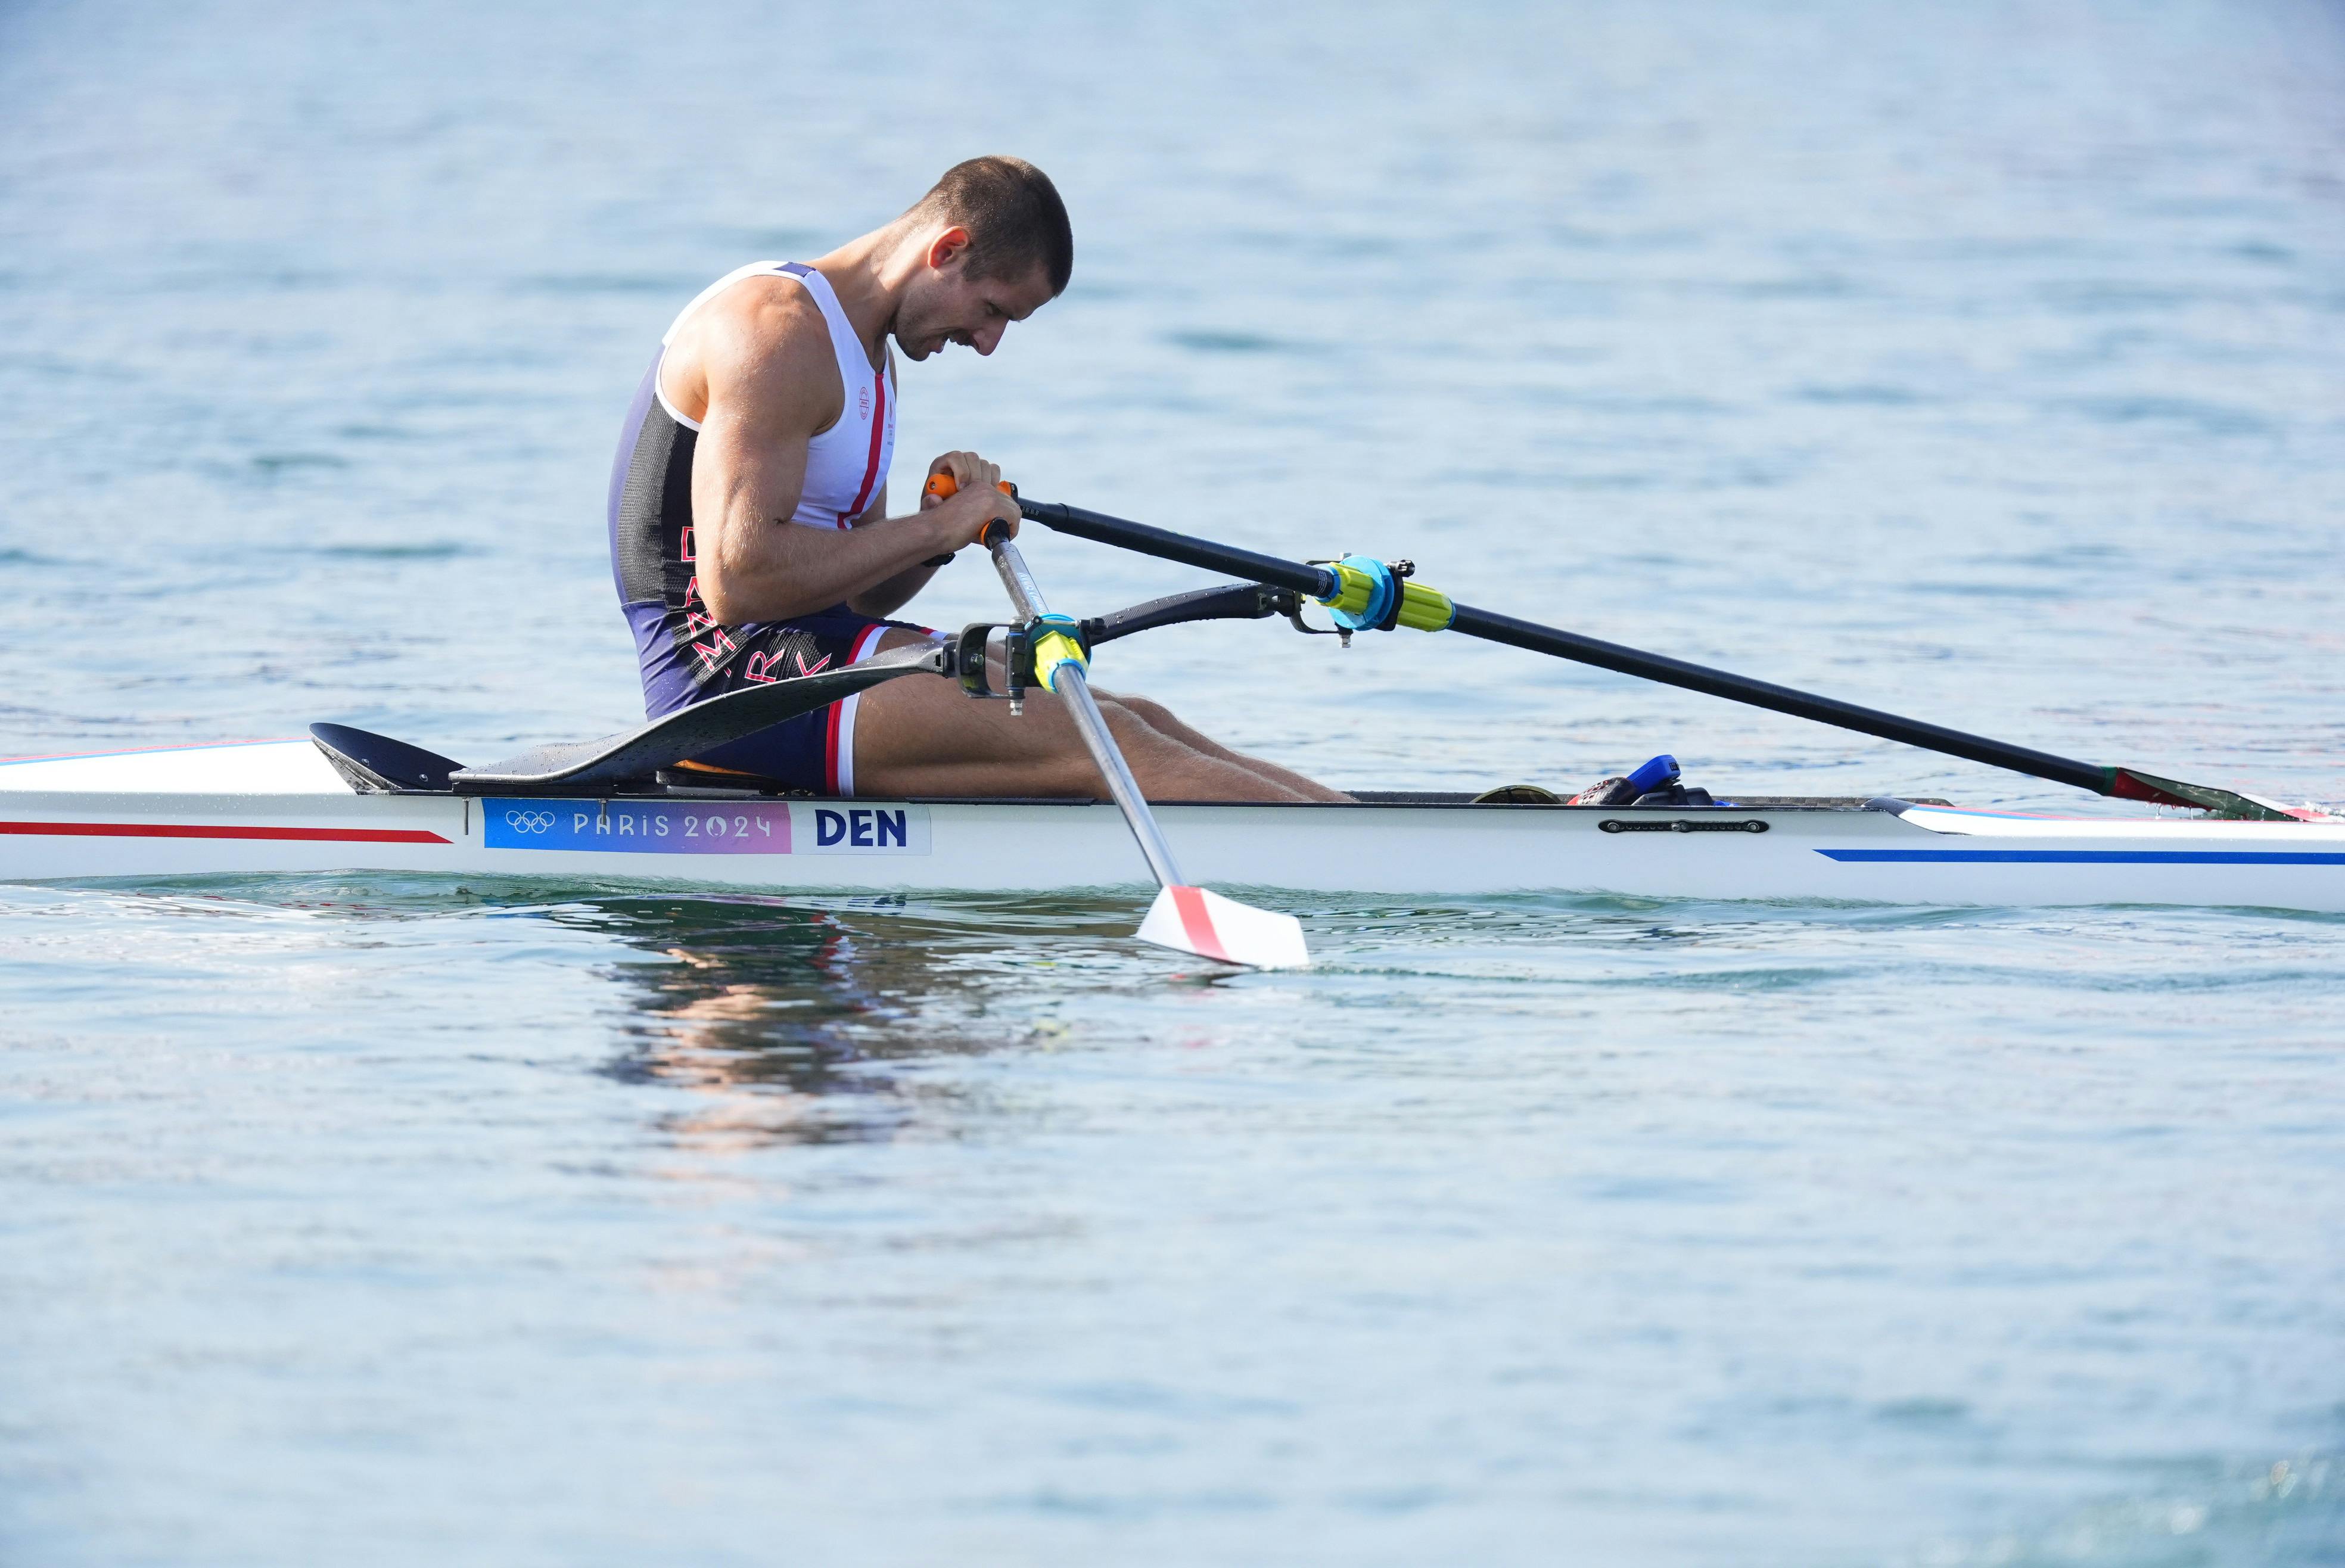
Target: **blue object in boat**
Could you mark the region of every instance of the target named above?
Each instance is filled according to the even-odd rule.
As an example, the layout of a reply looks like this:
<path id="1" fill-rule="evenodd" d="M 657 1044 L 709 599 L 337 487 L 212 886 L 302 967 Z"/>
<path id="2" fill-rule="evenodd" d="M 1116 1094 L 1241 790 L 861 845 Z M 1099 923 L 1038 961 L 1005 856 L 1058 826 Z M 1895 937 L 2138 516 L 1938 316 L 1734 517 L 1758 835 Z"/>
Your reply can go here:
<path id="1" fill-rule="evenodd" d="M 1678 781 L 1680 775 L 1680 766 L 1674 756 L 1665 754 L 1652 758 L 1634 770 L 1626 779 L 1624 787 L 1615 793 L 1621 800 L 1633 801 L 1649 793 L 1668 788 Z"/>

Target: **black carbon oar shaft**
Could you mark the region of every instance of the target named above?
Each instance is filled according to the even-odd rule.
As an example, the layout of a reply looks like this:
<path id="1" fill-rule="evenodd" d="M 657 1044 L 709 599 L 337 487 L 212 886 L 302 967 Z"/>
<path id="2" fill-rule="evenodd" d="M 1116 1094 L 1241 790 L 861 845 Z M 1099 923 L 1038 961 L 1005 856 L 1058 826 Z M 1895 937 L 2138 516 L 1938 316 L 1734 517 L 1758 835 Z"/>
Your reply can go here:
<path id="1" fill-rule="evenodd" d="M 1628 647 L 1460 604 L 1449 629 L 1474 637 L 1610 670 L 2076 786 L 2098 794 L 2109 793 L 2108 771 L 2093 764 Z"/>
<path id="2" fill-rule="evenodd" d="M 1035 501 L 1017 497 L 1022 515 L 1059 531 L 1208 570 L 1221 572 L 1318 598 L 1330 596 L 1340 584 L 1333 572 L 1058 503 Z"/>
<path id="3" fill-rule="evenodd" d="M 1510 617 L 1458 603 L 1449 630 L 1477 638 L 1587 664 L 1825 723 L 2106 794 L 2112 793 L 2113 770 Z M 1330 571 L 1065 505 L 1018 499 L 1023 516 L 1060 531 L 1204 569 L 1221 572 L 1322 599 L 1333 597 L 1341 582 Z"/>

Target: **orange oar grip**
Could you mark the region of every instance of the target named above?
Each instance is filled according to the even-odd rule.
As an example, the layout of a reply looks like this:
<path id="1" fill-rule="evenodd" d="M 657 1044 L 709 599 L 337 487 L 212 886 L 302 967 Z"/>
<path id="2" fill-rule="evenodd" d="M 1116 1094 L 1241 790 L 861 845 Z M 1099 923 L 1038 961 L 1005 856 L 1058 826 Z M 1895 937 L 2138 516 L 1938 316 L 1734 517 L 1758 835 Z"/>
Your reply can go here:
<path id="1" fill-rule="evenodd" d="M 957 493 L 958 484 L 949 473 L 941 471 L 929 475 L 925 487 L 926 493 L 942 500 Z M 988 524 L 980 535 L 980 542 L 989 547 L 999 540 L 1009 536 L 1003 526 L 998 520 Z M 1006 481 L 997 481 L 997 489 L 1014 498 L 1017 493 L 1015 485 Z"/>
<path id="2" fill-rule="evenodd" d="M 957 482 L 948 471 L 930 474 L 925 487 L 925 493 L 942 499 L 949 498 L 958 491 Z M 1004 481 L 997 482 L 997 488 L 1006 494 L 1016 496 L 1016 488 L 1010 481 Z"/>

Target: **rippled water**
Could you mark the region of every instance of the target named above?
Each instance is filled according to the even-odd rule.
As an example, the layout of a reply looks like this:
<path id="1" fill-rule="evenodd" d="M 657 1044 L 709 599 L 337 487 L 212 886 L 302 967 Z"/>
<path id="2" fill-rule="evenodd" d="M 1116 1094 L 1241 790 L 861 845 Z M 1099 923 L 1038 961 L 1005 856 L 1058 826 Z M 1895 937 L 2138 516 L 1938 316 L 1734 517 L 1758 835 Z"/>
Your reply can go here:
<path id="1" fill-rule="evenodd" d="M 2343 926 L 2276 914 L 1873 910 L 1552 900 L 1296 904 L 1323 962 L 1308 975 L 1211 976 L 1131 943 L 1128 903 L 687 900 L 609 888 L 271 879 L 0 891 L 0 1558 L 30 1563 L 1170 1561 L 2316 1563 L 2344 1551 Z M 1267 7 L 464 7 L 0 8 L 0 752 L 94 750 L 369 724 L 471 760 L 618 726 L 638 708 L 599 522 L 610 440 L 658 329 L 706 279 L 758 255 L 807 255 L 880 220 L 957 157 L 1016 149 L 1051 168 L 1075 210 L 1076 285 L 996 357 L 908 368 L 899 491 L 932 450 L 975 444 L 1038 493 L 1299 553 L 1404 552 L 1458 597 L 2067 753 L 2297 797 L 2345 800 L 2345 601 L 2335 563 L 2345 424 L 2345 19 L 2326 5 Z M 1249 625 L 1174 630 L 1109 650 L 1105 671 L 1236 742 L 1349 785 L 1580 783 L 1666 748 L 1712 785 L 2067 803 L 2056 788 L 1492 648 L 1396 636 L 1347 652 Z M 1055 602 L 1089 612 L 1193 581 L 1071 540 L 1029 551 Z M 921 602 L 941 624 L 999 613 L 975 561 Z"/>

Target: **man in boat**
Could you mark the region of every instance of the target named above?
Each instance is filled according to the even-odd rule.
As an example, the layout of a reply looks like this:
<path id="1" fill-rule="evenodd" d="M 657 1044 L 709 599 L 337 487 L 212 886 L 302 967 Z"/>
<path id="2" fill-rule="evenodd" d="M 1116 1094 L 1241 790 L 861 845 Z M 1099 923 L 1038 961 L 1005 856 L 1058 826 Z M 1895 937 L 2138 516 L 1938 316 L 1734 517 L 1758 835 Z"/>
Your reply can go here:
<path id="1" fill-rule="evenodd" d="M 1043 172 L 1014 157 L 987 157 L 959 164 L 896 220 L 809 262 L 755 262 L 713 283 L 672 324 L 635 398 L 620 442 L 610 490 L 609 523 L 614 577 L 635 641 L 651 717 L 752 685 L 821 672 L 939 635 L 890 617 L 918 593 L 939 566 L 997 520 L 1015 531 L 1020 514 L 996 485 L 1000 470 L 971 451 L 939 455 L 927 472 L 950 474 L 957 492 L 891 517 L 886 483 L 898 411 L 894 349 L 918 362 L 955 343 L 990 356 L 1009 329 L 1063 292 L 1071 272 L 1071 231 L 1062 202 Z M 685 766 L 837 796 L 1088 796 L 1104 793 L 1093 763 L 1061 703 L 1038 689 L 1019 719 L 1001 703 L 971 701 L 950 681 L 904 677 L 713 751 Z M 1348 798 L 1289 771 L 1216 744 L 1150 701 L 1100 693 L 1101 706 L 1144 794 L 1167 799 L 1287 801 Z"/>

